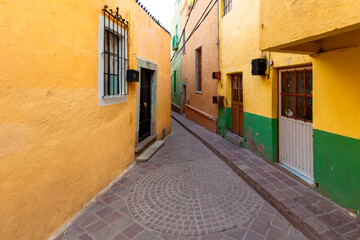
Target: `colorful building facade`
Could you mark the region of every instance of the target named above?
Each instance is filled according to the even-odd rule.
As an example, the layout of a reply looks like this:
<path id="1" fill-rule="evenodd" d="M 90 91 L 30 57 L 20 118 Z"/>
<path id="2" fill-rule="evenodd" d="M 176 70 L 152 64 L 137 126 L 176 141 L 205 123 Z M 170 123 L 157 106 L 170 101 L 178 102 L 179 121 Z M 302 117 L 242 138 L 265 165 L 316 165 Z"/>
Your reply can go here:
<path id="1" fill-rule="evenodd" d="M 222 0 L 219 9 L 220 64 L 221 78 L 218 86 L 219 94 L 225 97 L 224 107 L 219 106 L 218 125 L 219 132 L 224 135 L 230 130 L 245 138 L 245 146 L 266 160 L 280 165 L 312 184 L 322 194 L 354 212 L 360 207 L 359 175 L 360 167 L 360 95 L 356 89 L 360 88 L 355 66 L 358 64 L 360 20 L 356 14 L 360 8 L 359 3 L 354 1 L 345 2 L 333 1 L 311 1 L 307 3 L 292 1 L 226 1 Z"/>
<path id="2" fill-rule="evenodd" d="M 44 239 L 49 237 L 78 212 L 105 187 L 134 161 L 134 151 L 136 146 L 146 134 L 160 136 L 165 136 L 171 132 L 170 77 L 170 34 L 161 27 L 155 19 L 146 12 L 134 0 L 112 1 L 108 2 L 100 0 L 90 1 L 16 1 L 0 1 L 0 33 L 1 37 L 0 80 L 1 84 L 0 145 L 0 233 L 1 239 Z M 150 89 L 146 97 L 148 115 L 144 117 L 141 112 L 143 87 Z M 127 69 L 138 70 L 140 74 L 138 78 L 125 75 Z M 140 79 L 140 82 L 127 82 L 127 76 L 133 80 Z M 147 120 L 147 127 L 140 122 Z M 103 15 L 106 8 L 107 18 Z M 158 39 L 154 43 L 151 39 Z"/>
<path id="3" fill-rule="evenodd" d="M 182 66 L 182 54 L 185 53 L 185 48 L 183 48 L 184 39 L 186 36 L 182 32 L 182 27 L 181 22 L 180 13 L 183 7 L 185 0 L 175 0 L 175 10 L 173 18 L 171 23 L 171 27 L 170 31 L 172 36 L 171 47 L 172 51 L 171 52 L 171 96 L 172 110 L 181 113 L 181 106 L 182 82 L 181 78 Z"/>
<path id="4" fill-rule="evenodd" d="M 181 18 L 181 26 L 183 26 L 185 37 L 185 48 L 182 49 L 182 101 L 182 112 L 185 113 L 186 117 L 203 126 L 212 132 L 216 132 L 217 128 L 217 122 L 218 108 L 216 104 L 213 104 L 213 96 L 217 96 L 217 90 L 218 80 L 213 79 L 212 73 L 219 71 L 218 60 L 219 49 L 218 48 L 218 2 L 208 0 L 196 1 L 190 6 L 189 1 L 185 1 L 180 14 Z"/>

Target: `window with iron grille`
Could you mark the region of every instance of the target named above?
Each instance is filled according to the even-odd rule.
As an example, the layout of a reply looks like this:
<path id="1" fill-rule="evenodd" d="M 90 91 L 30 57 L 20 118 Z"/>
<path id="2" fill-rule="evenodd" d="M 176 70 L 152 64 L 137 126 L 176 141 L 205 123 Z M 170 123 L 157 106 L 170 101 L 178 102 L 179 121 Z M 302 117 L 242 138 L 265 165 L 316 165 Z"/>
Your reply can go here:
<path id="1" fill-rule="evenodd" d="M 224 0 L 224 16 L 232 10 L 232 0 Z"/>
<path id="2" fill-rule="evenodd" d="M 108 98 L 124 97 L 128 95 L 128 84 L 126 80 L 126 72 L 128 68 L 128 34 L 129 24 L 119 13 L 119 9 L 114 11 L 105 5 L 102 16 L 100 16 L 99 33 L 99 105 L 105 105 L 119 103 L 113 100 L 109 103 L 104 102 Z"/>
<path id="3" fill-rule="evenodd" d="M 312 89 L 313 87 L 312 70 L 307 69 L 302 70 L 295 70 L 283 72 L 281 74 L 281 115 L 288 118 L 291 118 L 308 122 L 312 122 L 313 118 L 312 111 Z"/>

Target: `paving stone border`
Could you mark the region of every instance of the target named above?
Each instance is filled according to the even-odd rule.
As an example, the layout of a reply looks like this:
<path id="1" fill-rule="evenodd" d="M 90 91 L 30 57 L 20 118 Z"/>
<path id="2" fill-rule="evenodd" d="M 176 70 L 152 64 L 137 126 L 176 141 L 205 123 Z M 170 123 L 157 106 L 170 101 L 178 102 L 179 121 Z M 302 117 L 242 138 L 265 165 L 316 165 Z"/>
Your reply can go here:
<path id="1" fill-rule="evenodd" d="M 230 167 L 245 181 L 276 209 L 295 227 L 310 239 L 337 239 L 360 240 L 360 223 L 348 214 L 346 210 L 326 198 L 322 196 L 312 189 L 276 168 L 271 164 L 258 157 L 248 150 L 243 148 L 238 148 L 221 137 L 209 131 L 177 113 L 172 112 L 172 118 L 176 121 L 211 150 Z"/>

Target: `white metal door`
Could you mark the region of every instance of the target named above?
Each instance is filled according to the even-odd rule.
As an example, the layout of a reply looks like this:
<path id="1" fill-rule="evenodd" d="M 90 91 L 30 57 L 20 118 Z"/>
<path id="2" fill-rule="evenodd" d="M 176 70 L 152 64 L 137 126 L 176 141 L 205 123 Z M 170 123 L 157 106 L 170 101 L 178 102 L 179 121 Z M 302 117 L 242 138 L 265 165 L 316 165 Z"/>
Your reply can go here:
<path id="1" fill-rule="evenodd" d="M 313 135 L 312 112 L 312 67 L 301 67 L 303 68 L 298 68 L 282 70 L 279 71 L 279 161 L 283 164 L 300 173 L 313 181 Z"/>

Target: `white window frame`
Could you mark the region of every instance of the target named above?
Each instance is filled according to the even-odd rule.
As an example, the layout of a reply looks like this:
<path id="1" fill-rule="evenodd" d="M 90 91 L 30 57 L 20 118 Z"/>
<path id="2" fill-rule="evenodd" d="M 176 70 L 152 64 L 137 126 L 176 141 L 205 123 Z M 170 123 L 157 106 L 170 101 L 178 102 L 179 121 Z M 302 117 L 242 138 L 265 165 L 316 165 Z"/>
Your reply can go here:
<path id="1" fill-rule="evenodd" d="M 104 106 L 122 103 L 128 101 L 128 96 L 124 95 L 104 96 L 104 34 L 105 30 L 104 27 L 106 23 L 106 28 L 110 28 L 110 21 L 107 17 L 104 25 L 104 16 L 99 13 L 99 22 L 98 45 L 98 107 Z M 125 46 L 125 54 L 128 55 L 128 47 L 126 41 L 128 32 L 123 29 L 123 35 L 121 31 L 117 32 L 120 40 L 119 45 L 124 43 L 122 41 L 126 42 L 123 46 Z M 127 72 L 123 71 L 123 78 L 125 82 L 125 86 L 127 85 L 126 80 L 126 73 Z M 121 30 L 121 27 L 114 23 L 114 28 Z M 113 23 L 111 22 L 111 28 Z M 125 65 L 125 71 L 127 68 Z M 120 85 L 120 80 L 119 83 Z"/>

